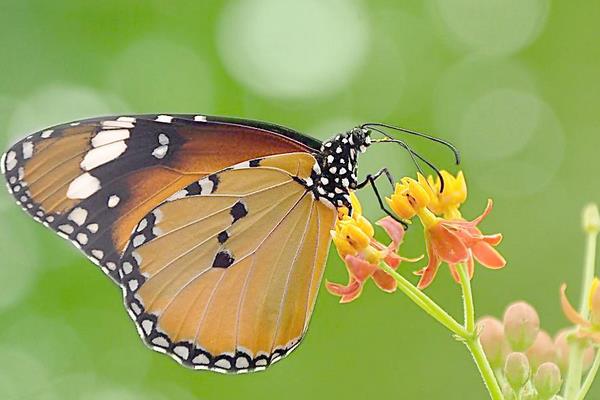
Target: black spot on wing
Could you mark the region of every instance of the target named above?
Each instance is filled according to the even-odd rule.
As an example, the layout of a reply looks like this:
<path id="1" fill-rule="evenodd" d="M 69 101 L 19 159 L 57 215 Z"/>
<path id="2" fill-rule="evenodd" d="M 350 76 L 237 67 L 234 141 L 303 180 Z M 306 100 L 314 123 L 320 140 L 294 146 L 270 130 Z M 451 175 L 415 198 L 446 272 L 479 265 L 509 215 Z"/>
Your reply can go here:
<path id="1" fill-rule="evenodd" d="M 213 174 L 208 177 L 208 180 L 213 183 L 213 186 L 211 192 L 212 193 L 216 191 L 218 187 L 220 181 L 218 176 L 217 174 Z"/>
<path id="2" fill-rule="evenodd" d="M 261 159 L 254 159 L 249 161 L 249 166 L 252 167 L 258 167 L 260 164 Z"/>
<path id="3" fill-rule="evenodd" d="M 232 223 L 234 223 L 238 220 L 244 217 L 248 214 L 248 211 L 245 205 L 242 201 L 237 201 L 231 209 L 230 214 L 231 214 L 233 219 Z"/>
<path id="4" fill-rule="evenodd" d="M 227 268 L 233 264 L 234 260 L 232 256 L 229 252 L 225 250 L 226 251 L 219 251 L 216 255 L 213 264 L 213 268 Z"/>
<path id="5" fill-rule="evenodd" d="M 219 233 L 218 238 L 219 243 L 222 244 L 226 242 L 229 238 L 229 235 L 227 231 L 221 231 L 223 232 Z"/>

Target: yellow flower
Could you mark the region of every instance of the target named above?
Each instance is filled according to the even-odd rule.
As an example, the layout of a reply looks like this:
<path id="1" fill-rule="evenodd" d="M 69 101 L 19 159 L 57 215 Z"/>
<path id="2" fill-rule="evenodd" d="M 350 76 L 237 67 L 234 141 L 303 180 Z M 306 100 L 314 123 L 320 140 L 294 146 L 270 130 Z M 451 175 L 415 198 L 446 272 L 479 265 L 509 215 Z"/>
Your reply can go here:
<path id="1" fill-rule="evenodd" d="M 400 183 L 396 184 L 394 192 L 390 198 L 386 197 L 386 202 L 398 216 L 406 220 L 410 220 L 424 208 L 430 204 L 430 197 L 428 193 L 419 182 L 410 178 L 406 177 L 401 179 Z"/>
<path id="2" fill-rule="evenodd" d="M 393 292 L 396 288 L 397 284 L 396 280 L 378 267 L 379 263 L 384 263 L 396 270 L 401 261 L 416 261 L 403 258 L 396 253 L 404 235 L 403 225 L 390 217 L 386 217 L 377 222 L 386 232 L 392 241 L 387 246 L 374 239 L 374 230 L 372 225 L 362 214 L 362 208 L 356 196 L 351 192 L 350 197 L 352 208 L 352 216 L 347 208 L 340 208 L 335 228 L 331 233 L 334 244 L 348 271 L 348 284 L 344 285 L 339 283 L 326 282 L 326 286 L 329 292 L 340 297 L 340 301 L 344 303 L 352 301 L 359 297 L 366 281 L 371 278 L 379 288 L 387 292 Z"/>
<path id="3" fill-rule="evenodd" d="M 432 175 L 426 178 L 419 174 L 418 179 L 419 184 L 426 190 L 431 200 L 428 207 L 434 214 L 441 215 L 447 219 L 457 219 L 461 218 L 459 207 L 466 201 L 467 195 L 467 188 L 465 179 L 462 171 L 459 171 L 456 177 L 444 170 L 440 171 L 444 183 L 444 189 L 441 193 L 441 182 L 439 177 L 434 179 Z"/>

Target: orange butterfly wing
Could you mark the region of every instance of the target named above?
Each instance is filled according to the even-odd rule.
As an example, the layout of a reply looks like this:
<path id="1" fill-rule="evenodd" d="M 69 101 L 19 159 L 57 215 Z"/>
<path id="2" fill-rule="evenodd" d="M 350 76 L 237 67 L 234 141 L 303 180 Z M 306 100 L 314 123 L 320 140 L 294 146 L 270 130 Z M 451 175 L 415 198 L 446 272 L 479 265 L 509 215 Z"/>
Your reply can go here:
<path id="1" fill-rule="evenodd" d="M 2 157 L 0 165 L 6 178 L 8 188 L 18 202 L 33 218 L 54 230 L 79 248 L 108 275 L 118 281 L 117 265 L 132 230 L 142 217 L 167 198 L 182 188 L 213 172 L 246 160 L 277 154 L 293 152 L 309 152 L 318 142 L 278 126 L 238 120 L 188 115 L 166 116 L 148 116 L 95 118 L 57 126 L 29 136 L 11 147 Z"/>
<path id="2" fill-rule="evenodd" d="M 190 190 L 195 184 L 174 194 L 145 217 L 133 232 L 119 268 L 122 280 L 126 306 L 143 339 L 151 348 L 168 354 L 188 367 L 226 372 L 243 372 L 263 369 L 287 354 L 297 346 L 308 326 L 329 248 L 329 236 L 337 214 L 335 208 L 315 199 L 303 183 L 309 176 L 316 159 L 308 153 L 290 153 L 262 158 L 231 167 L 199 181 L 200 191 Z"/>

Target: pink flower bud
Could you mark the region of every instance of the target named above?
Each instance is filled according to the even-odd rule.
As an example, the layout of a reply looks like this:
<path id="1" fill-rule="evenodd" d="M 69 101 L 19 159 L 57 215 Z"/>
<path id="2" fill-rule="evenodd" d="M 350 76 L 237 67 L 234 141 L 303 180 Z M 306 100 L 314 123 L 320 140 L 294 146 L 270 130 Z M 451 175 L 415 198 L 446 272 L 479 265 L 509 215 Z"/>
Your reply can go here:
<path id="1" fill-rule="evenodd" d="M 538 398 L 541 400 L 546 400 L 550 399 L 559 392 L 562 384 L 562 380 L 560 370 L 558 366 L 551 362 L 546 362 L 539 366 L 533 379 L 534 385 L 538 393 Z"/>
<path id="2" fill-rule="evenodd" d="M 568 335 L 574 334 L 572 329 L 566 328 L 556 333 L 554 341 L 556 356 L 556 362 L 563 374 L 567 371 L 569 359 L 569 343 L 567 339 Z M 595 355 L 595 351 L 592 347 L 588 347 L 584 352 L 583 359 L 583 371 L 586 372 L 591 366 Z"/>
<path id="3" fill-rule="evenodd" d="M 537 313 L 532 306 L 524 302 L 517 302 L 510 305 L 506 310 L 503 317 L 505 335 L 509 343 L 514 351 L 525 351 L 534 343 L 539 331 L 539 318 Z"/>
<path id="4" fill-rule="evenodd" d="M 504 328 L 502 324 L 498 319 L 488 316 L 482 318 L 478 321 L 477 325 L 480 331 L 480 340 L 487 358 L 493 369 L 502 367 L 506 356 L 510 350 L 504 334 Z"/>
<path id="5" fill-rule="evenodd" d="M 527 382 L 530 376 L 530 371 L 529 362 L 525 354 L 518 352 L 513 352 L 507 356 L 504 368 L 504 373 L 509 383 L 517 393 Z"/>
<path id="6" fill-rule="evenodd" d="M 556 355 L 554 343 L 552 339 L 547 332 L 540 330 L 532 346 L 528 349 L 526 353 L 531 365 L 532 370 L 536 370 L 540 365 L 546 362 L 556 362 Z"/>

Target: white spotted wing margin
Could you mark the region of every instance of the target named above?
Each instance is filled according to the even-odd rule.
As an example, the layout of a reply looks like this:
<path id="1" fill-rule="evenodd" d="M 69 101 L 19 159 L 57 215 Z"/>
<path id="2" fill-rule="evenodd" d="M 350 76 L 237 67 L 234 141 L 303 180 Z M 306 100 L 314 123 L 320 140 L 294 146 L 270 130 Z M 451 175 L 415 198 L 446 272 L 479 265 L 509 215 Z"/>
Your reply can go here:
<path id="1" fill-rule="evenodd" d="M 307 329 L 322 276 L 330 241 L 329 233 L 335 221 L 337 211 L 325 202 L 317 201 L 302 182 L 308 176 L 315 161 L 311 155 L 304 153 L 289 153 L 246 162 L 223 170 L 190 185 L 159 205 L 141 221 L 132 234 L 118 269 L 121 276 L 125 306 L 145 344 L 154 350 L 166 354 L 188 368 L 226 373 L 243 373 L 263 370 L 287 355 L 298 346 Z"/>

